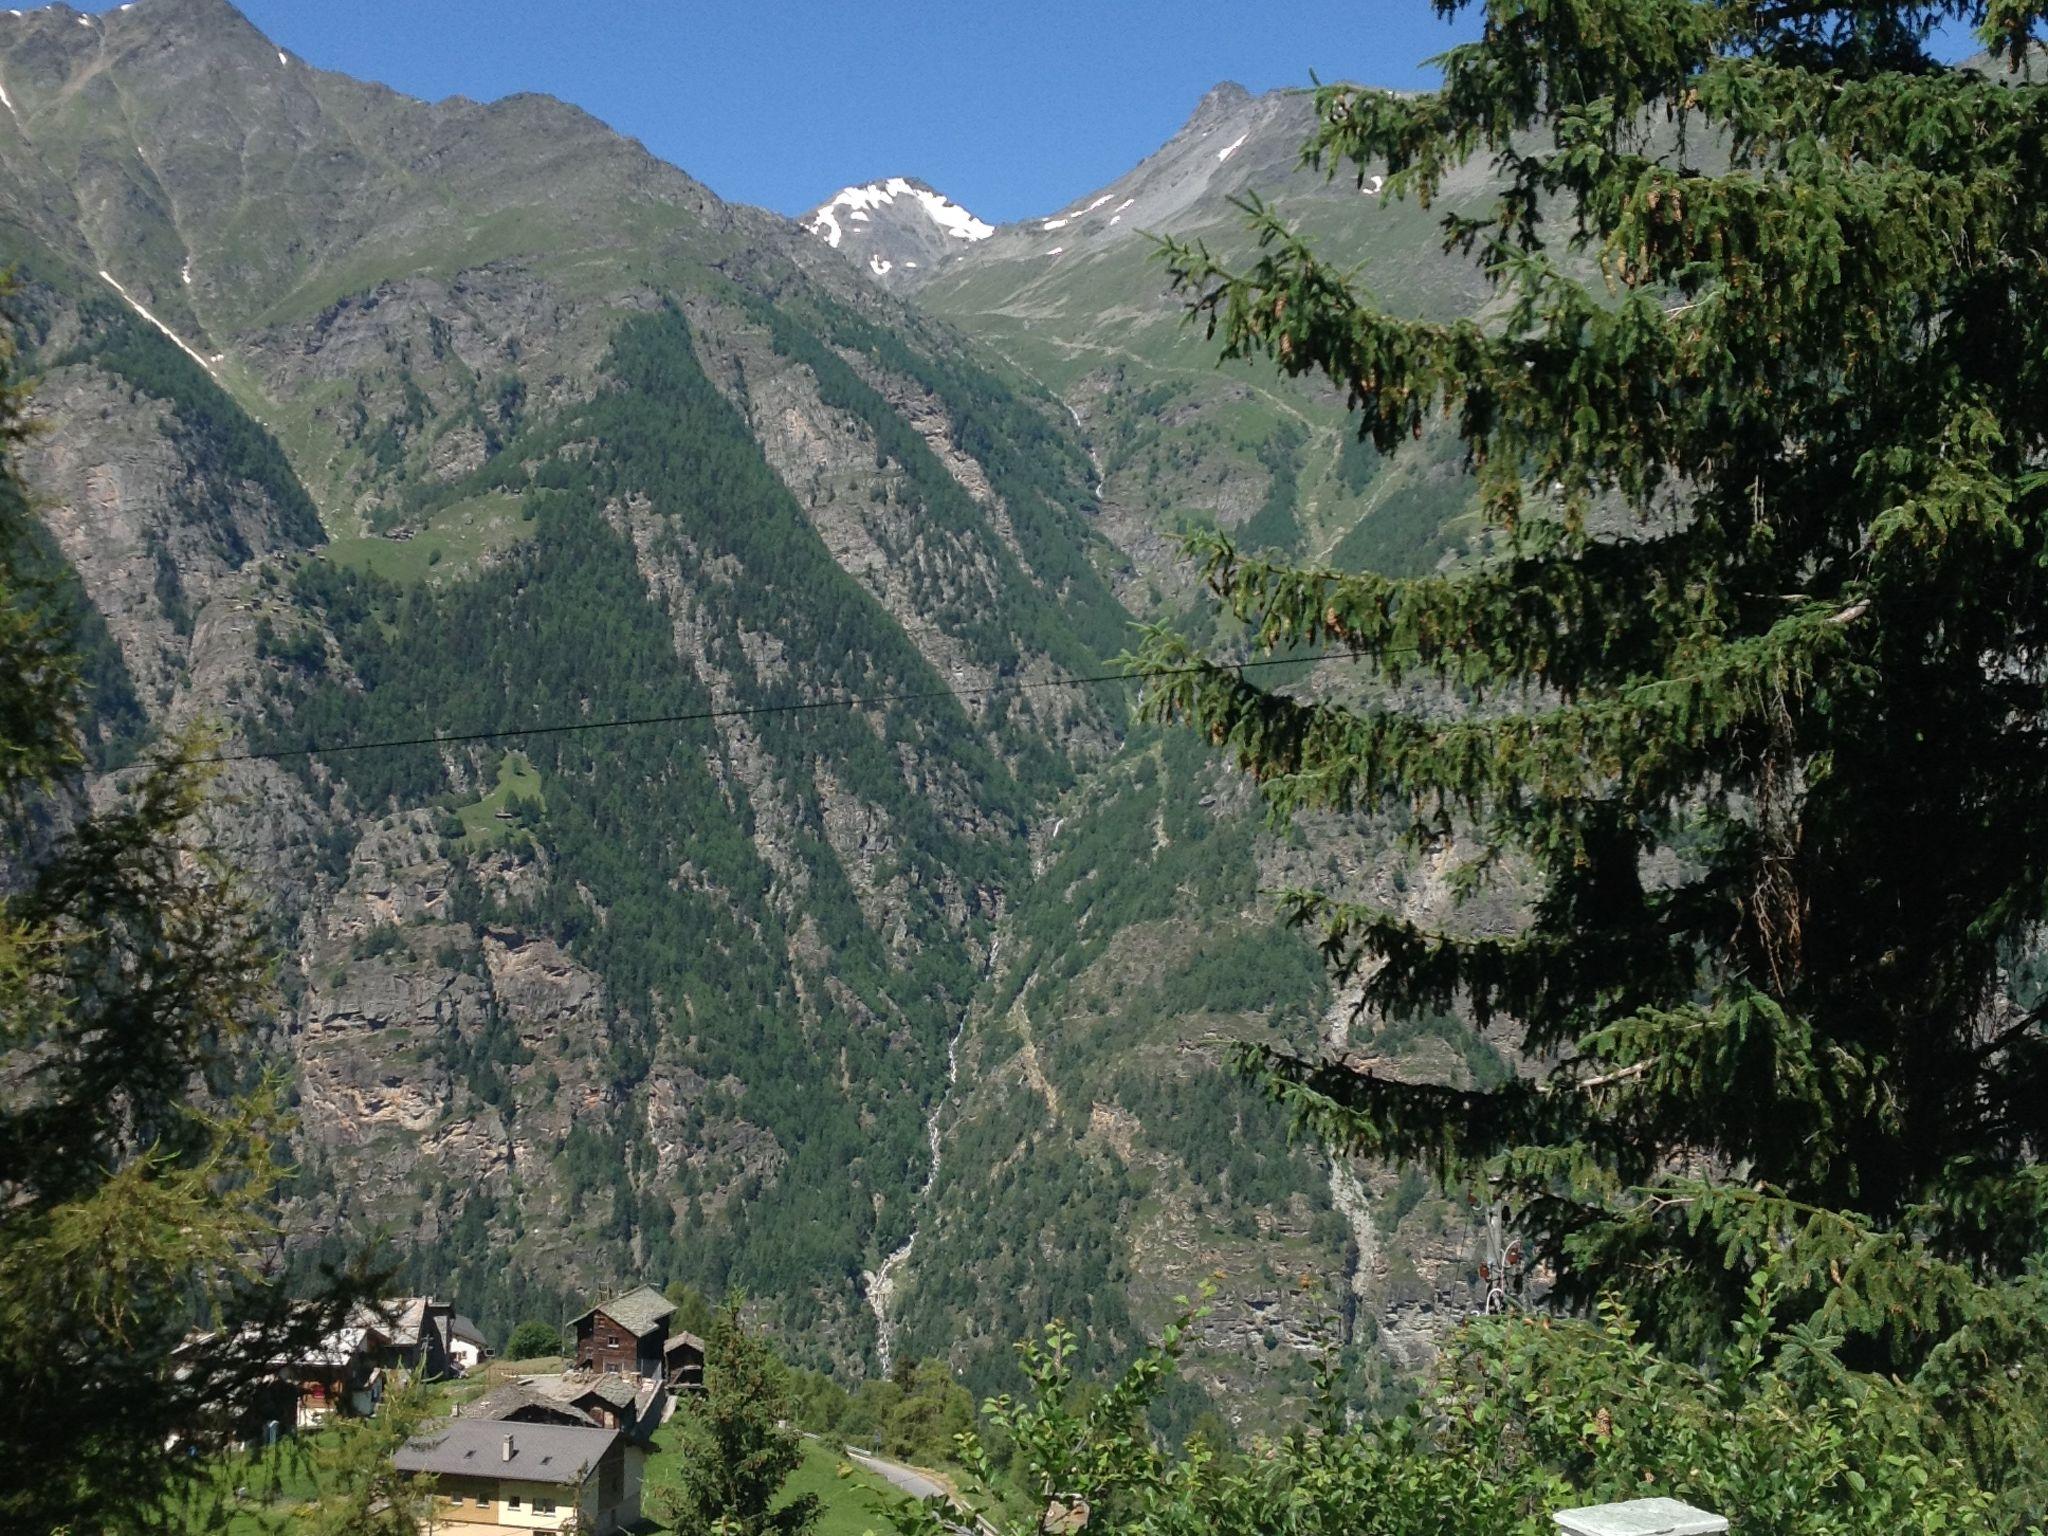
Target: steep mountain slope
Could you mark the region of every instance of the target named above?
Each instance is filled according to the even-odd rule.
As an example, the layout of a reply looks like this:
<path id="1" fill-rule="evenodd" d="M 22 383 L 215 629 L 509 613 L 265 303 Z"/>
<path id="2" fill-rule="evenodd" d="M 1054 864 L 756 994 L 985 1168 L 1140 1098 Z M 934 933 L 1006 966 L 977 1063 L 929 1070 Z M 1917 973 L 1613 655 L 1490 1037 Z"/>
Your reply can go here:
<path id="1" fill-rule="evenodd" d="M 1345 1269 L 1325 1171 L 1197 1057 L 1162 1097 L 1127 1075 L 1106 1087 L 1099 1132 L 1067 1113 L 1115 1063 L 1115 1028 L 1069 1064 L 1078 1014 L 1016 965 L 1096 977 L 1140 961 L 1067 948 L 1110 916 L 1210 921 L 1171 868 L 1103 836 L 1053 856 L 1091 818 L 1199 842 L 1187 775 L 1146 778 L 1159 744 L 1125 745 L 1117 694 L 1037 685 L 1101 667 L 1125 642 L 1127 561 L 1103 535 L 1092 465 L 1061 404 L 988 352 L 902 304 L 797 226 L 717 199 L 574 109 L 541 98 L 421 104 L 284 56 L 221 0 L 143 0 L 96 18 L 55 7 L 0 21 L 0 246 L 24 275 L 19 324 L 43 427 L 26 460 L 53 544 L 92 607 L 105 759 L 114 766 L 147 734 L 205 717 L 228 729 L 221 839 L 257 876 L 290 959 L 266 1052 L 292 1074 L 300 1117 L 293 1251 L 307 1265 L 381 1229 L 418 1286 L 451 1291 L 495 1328 L 636 1272 L 769 1299 L 810 1359 L 856 1363 L 890 1338 L 993 1380 L 1014 1332 L 1056 1310 L 1088 1309 L 1106 1349 L 1158 1311 L 1150 1247 L 1105 1241 L 1070 1264 L 1060 1248 L 1100 1147 L 1129 1146 L 1170 1211 L 1153 1221 L 1135 1175 L 1088 1208 L 1194 1253 L 1228 1235 L 1231 1303 L 1247 1316 L 1281 1272 Z M 1039 1019 L 1059 1112 L 949 1154 L 927 1195 L 932 1151 L 994 1111 L 1016 1115 L 1008 1021 Z M 1291 961 L 1292 992 L 1217 1015 L 1285 1032 L 1314 1026 L 1314 968 Z M 1243 1176 L 1208 1164 L 1200 1117 L 1242 1106 Z M 1132 1024 L 1163 1050 L 1186 999 L 1162 994 Z M 1115 876 L 1121 896 L 1085 921 L 1070 892 Z M 301 754 L 300 747 L 452 736 L 444 745 Z M 1216 863 L 1198 888 L 1243 910 Z M 666 723 L 586 732 L 556 728 L 625 718 Z M 915 1260 L 889 1261 L 931 1219 Z"/>
<path id="2" fill-rule="evenodd" d="M 1332 994 L 1314 945 L 1274 921 L 1271 891 L 1312 882 L 1434 912 L 1445 894 L 1424 872 L 1411 880 L 1384 842 L 1328 825 L 1272 830 L 1244 782 L 1185 736 L 1143 733 L 1067 795 L 1034 841 L 1034 877 L 1003 916 L 991 969 L 960 1042 L 961 1091 L 942 1119 L 939 1176 L 895 1301 L 905 1347 L 921 1354 L 948 1346 L 976 1386 L 999 1385 L 1000 1345 L 1044 1314 L 1068 1317 L 1088 1340 L 1122 1347 L 1154 1333 L 1207 1282 L 1219 1288 L 1193 1333 L 1187 1368 L 1230 1422 L 1256 1428 L 1274 1400 L 1305 1392 L 1315 1358 L 1340 1346 L 1358 1368 L 1347 1383 L 1364 1401 L 1394 1392 L 1396 1372 L 1425 1363 L 1436 1328 L 1481 1303 L 1471 1219 L 1410 1177 L 1328 1161 L 1291 1142 L 1285 1116 L 1247 1093 L 1225 1064 L 1237 1041 L 1346 1044 L 1352 1001 Z M 1505 1070 L 1491 1049 L 1449 1018 L 1436 1030 L 1376 1033 L 1370 1048 L 1384 1066 L 1456 1082 Z"/>
<path id="3" fill-rule="evenodd" d="M 1179 610 L 1187 594 L 1173 535 L 1192 526 L 1224 526 L 1246 543 L 1395 571 L 1427 570 L 1457 544 L 1468 495 L 1448 443 L 1389 467 L 1352 439 L 1338 400 L 1310 381 L 1288 382 L 1257 366 L 1217 367 L 1213 349 L 1185 324 L 1183 303 L 1170 293 L 1153 236 L 1205 241 L 1218 252 L 1250 254 L 1241 201 L 1255 195 L 1335 260 L 1358 265 L 1363 284 L 1397 310 L 1443 316 L 1473 312 L 1486 300 L 1468 264 L 1440 256 L 1437 219 L 1483 190 L 1483 172 L 1458 171 L 1434 212 L 1378 197 L 1379 179 L 1330 178 L 1299 165 L 1301 145 L 1314 126 L 1313 97 L 1299 90 L 1255 96 L 1228 82 L 1211 91 L 1173 138 L 1125 175 L 1046 217 L 1004 226 L 916 277 L 916 302 L 988 343 L 1063 399 L 1091 444 L 1101 473 L 1102 528 L 1128 558 L 1118 594 L 1136 612 L 1157 617 Z"/>
<path id="4" fill-rule="evenodd" d="M 97 19 L 54 9 L 0 20 L 7 245 L 26 271 L 44 433 L 30 462 L 54 539 L 104 616 L 129 678 L 161 723 L 219 711 L 258 747 L 886 694 L 899 703 L 596 737 L 235 765 L 231 787 L 262 810 L 234 818 L 298 954 L 277 1039 L 298 1074 L 308 1226 L 338 1234 L 387 1224 L 503 1313 L 527 1285 L 569 1292 L 643 1262 L 716 1288 L 730 1279 L 790 1297 L 794 1319 L 860 1318 L 859 1269 L 901 1229 L 925 1151 L 921 1123 L 1032 806 L 1113 741 L 1113 718 L 1087 697 L 979 694 L 992 680 L 1087 668 L 1120 642 L 1121 617 L 1091 564 L 1086 463 L 1047 404 L 1018 395 L 940 336 L 891 311 L 768 216 L 734 211 L 572 109 L 540 100 L 428 106 L 305 68 L 213 0 L 153 0 Z"/>
<path id="5" fill-rule="evenodd" d="M 998 957 L 960 1043 L 964 1089 L 940 1125 L 943 1156 L 919 1243 L 892 1273 L 891 1311 L 911 1348 L 953 1347 L 972 1369 L 977 1351 L 1039 1310 L 1061 1311 L 1119 1343 L 1157 1326 L 1206 1275 L 1226 1276 L 1193 1371 L 1222 1384 L 1231 1415 L 1255 1422 L 1261 1397 L 1299 1390 L 1306 1356 L 1333 1336 L 1376 1366 L 1357 1379 L 1388 1391 L 1392 1369 L 1422 1363 L 1438 1327 L 1481 1304 L 1485 1225 L 1411 1176 L 1273 1154 L 1286 1129 L 1246 1102 L 1221 1065 L 1230 1042 L 1257 1037 L 1366 1050 L 1388 1069 L 1459 1083 L 1509 1070 L 1493 1046 L 1452 1017 L 1394 1031 L 1329 994 L 1311 948 L 1274 924 L 1270 891 L 1299 883 L 1346 889 L 1439 918 L 1449 907 L 1439 881 L 1384 840 L 1335 827 L 1267 829 L 1237 782 L 1185 741 L 1137 741 L 1070 792 L 1034 844 L 1034 877 L 998 924 Z M 1241 199 L 1256 195 L 1335 256 L 1363 263 L 1364 282 L 1401 307 L 1449 316 L 1483 303 L 1467 271 L 1438 257 L 1435 216 L 1376 198 L 1374 180 L 1333 182 L 1297 166 L 1313 103 L 1304 92 L 1250 96 L 1229 84 L 1213 90 L 1170 143 L 1124 176 L 1046 218 L 1010 226 L 894 282 L 1058 391 L 1087 437 L 1100 474 L 1102 526 L 1127 556 L 1117 589 L 1136 612 L 1207 624 L 1173 537 L 1192 525 L 1226 526 L 1243 542 L 1392 570 L 1424 570 L 1454 549 L 1469 490 L 1452 444 L 1430 443 L 1390 466 L 1353 440 L 1339 400 L 1256 367 L 1218 370 L 1212 347 L 1184 325 L 1148 231 L 1245 251 Z M 1303 672 L 1301 687 L 1343 686 L 1340 668 Z M 1482 190 L 1470 177 L 1452 188 L 1454 202 Z"/>

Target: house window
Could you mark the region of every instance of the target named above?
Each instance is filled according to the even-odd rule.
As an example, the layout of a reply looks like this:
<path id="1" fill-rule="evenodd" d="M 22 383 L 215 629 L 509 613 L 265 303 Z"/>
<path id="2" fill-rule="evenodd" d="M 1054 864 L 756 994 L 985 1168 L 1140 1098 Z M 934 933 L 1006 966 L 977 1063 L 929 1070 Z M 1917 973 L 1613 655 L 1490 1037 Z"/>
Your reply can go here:
<path id="1" fill-rule="evenodd" d="M 504 1501 L 506 1509 L 516 1511 L 522 1508 L 522 1497 L 515 1493 L 506 1496 Z"/>
<path id="2" fill-rule="evenodd" d="M 554 1513 L 555 1506 L 551 1497 L 536 1495 L 532 1502 L 533 1512 L 538 1515 L 549 1515 Z"/>

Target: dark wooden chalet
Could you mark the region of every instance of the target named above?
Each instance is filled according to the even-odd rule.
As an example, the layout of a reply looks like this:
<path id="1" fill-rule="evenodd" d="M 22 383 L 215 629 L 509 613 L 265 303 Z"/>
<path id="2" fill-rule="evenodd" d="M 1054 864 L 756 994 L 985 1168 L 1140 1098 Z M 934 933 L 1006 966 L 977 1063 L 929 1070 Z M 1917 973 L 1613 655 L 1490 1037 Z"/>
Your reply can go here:
<path id="1" fill-rule="evenodd" d="M 575 1373 L 564 1375 L 554 1390 L 599 1426 L 620 1430 L 639 1442 L 650 1442 L 661 1421 L 667 1401 L 666 1388 L 659 1379 L 635 1379 L 616 1373 L 603 1373 L 584 1377 Z"/>
<path id="2" fill-rule="evenodd" d="M 379 1367 L 402 1368 L 434 1380 L 461 1374 L 447 1350 L 447 1326 L 454 1313 L 452 1305 L 424 1297 L 409 1297 L 379 1301 L 361 1308 L 357 1321 L 364 1331 L 366 1344 Z"/>
<path id="3" fill-rule="evenodd" d="M 704 1386 L 705 1342 L 701 1337 L 679 1329 L 669 1336 L 664 1347 L 664 1366 L 667 1387 L 676 1392 L 699 1392 Z"/>
<path id="4" fill-rule="evenodd" d="M 667 1389 L 659 1380 L 638 1379 L 622 1373 L 573 1371 L 556 1375 L 535 1375 L 499 1386 L 459 1411 L 462 1417 L 537 1424 L 596 1427 L 619 1431 L 642 1448 L 651 1448 L 654 1435 L 666 1415 Z"/>
<path id="5" fill-rule="evenodd" d="M 655 1380 L 664 1380 L 668 1320 L 677 1309 L 660 1292 L 645 1286 L 601 1302 L 573 1320 L 576 1368 L 583 1371 L 612 1372 Z"/>

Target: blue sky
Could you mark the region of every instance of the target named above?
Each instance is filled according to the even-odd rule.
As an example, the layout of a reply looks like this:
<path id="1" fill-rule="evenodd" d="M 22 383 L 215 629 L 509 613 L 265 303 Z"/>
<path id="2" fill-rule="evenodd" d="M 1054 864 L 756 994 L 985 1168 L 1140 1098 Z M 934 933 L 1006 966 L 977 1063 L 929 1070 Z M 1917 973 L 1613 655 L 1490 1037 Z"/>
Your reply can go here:
<path id="1" fill-rule="evenodd" d="M 1081 192 L 1114 178 L 1169 136 L 1212 84 L 1231 78 L 1254 90 L 1308 83 L 1311 73 L 1393 86 L 1427 85 L 1416 65 L 1457 38 L 1422 0 L 774 0 L 276 0 L 237 0 L 253 23 L 305 60 L 431 99 L 456 93 L 479 99 L 536 89 L 576 103 L 733 199 L 800 214 L 844 185 L 890 174 L 919 175 L 987 219 L 1005 220 L 1053 210 Z"/>

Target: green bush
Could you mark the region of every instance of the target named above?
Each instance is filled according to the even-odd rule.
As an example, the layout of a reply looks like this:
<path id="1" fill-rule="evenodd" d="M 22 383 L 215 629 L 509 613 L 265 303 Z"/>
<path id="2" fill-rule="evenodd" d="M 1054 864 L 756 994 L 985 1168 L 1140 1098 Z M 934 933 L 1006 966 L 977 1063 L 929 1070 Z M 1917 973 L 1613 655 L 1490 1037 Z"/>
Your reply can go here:
<path id="1" fill-rule="evenodd" d="M 524 1360 L 559 1354 L 562 1347 L 562 1330 L 556 1325 L 536 1320 L 528 1320 L 520 1323 L 512 1330 L 505 1348 L 505 1357 L 515 1360 Z"/>
<path id="2" fill-rule="evenodd" d="M 852 1396 L 837 1428 L 844 1439 L 910 1462 L 928 1464 L 956 1457 L 958 1437 L 974 1428 L 973 1398 L 953 1377 L 944 1360 L 928 1359 L 905 1365 L 890 1378 L 867 1380 Z"/>
<path id="3" fill-rule="evenodd" d="M 1377 1536 L 1550 1536 L 1557 1509 L 1650 1496 L 1672 1497 L 1728 1517 L 1735 1532 L 1786 1536 L 1997 1531 L 2022 1528 L 2025 1494 L 2003 1514 L 1965 1466 L 1940 1417 L 1909 1385 L 1853 1370 L 1836 1351 L 1839 1341 L 1776 1319 L 1773 1293 L 1759 1281 L 1731 1344 L 1703 1362 L 1672 1360 L 1639 1339 L 1636 1321 L 1612 1306 L 1594 1320 L 1527 1315 L 1476 1320 L 1451 1338 L 1431 1389 L 1398 1418 L 1370 1424 L 1347 1421 L 1335 1368 L 1326 1370 L 1319 1404 L 1283 1436 L 1241 1457 L 1220 1454 L 1206 1436 L 1173 1450 L 1146 1429 L 1146 1409 L 1173 1382 L 1184 1319 L 1108 1388 L 1091 1392 L 1075 1376 L 1075 1338 L 1056 1324 L 1023 1353 L 1029 1392 L 984 1405 L 989 1442 L 1002 1445 L 1009 1474 L 971 1436 L 964 1458 L 986 1487 L 1023 1489 L 1007 1517 L 1000 1498 L 979 1510 L 1002 1536 L 1040 1529 L 1046 1488 L 1088 1515 L 1089 1530 L 1243 1536 L 1367 1532 Z M 937 1514 L 902 1501 L 889 1514 L 902 1536 L 941 1536 Z"/>

